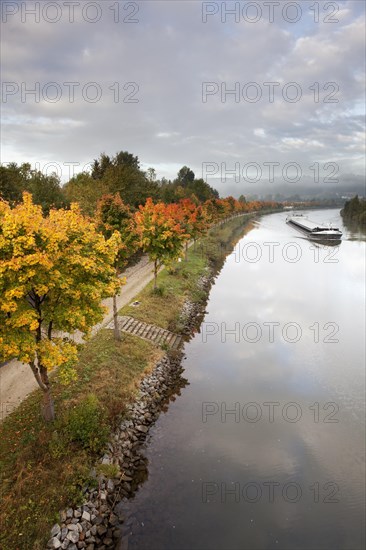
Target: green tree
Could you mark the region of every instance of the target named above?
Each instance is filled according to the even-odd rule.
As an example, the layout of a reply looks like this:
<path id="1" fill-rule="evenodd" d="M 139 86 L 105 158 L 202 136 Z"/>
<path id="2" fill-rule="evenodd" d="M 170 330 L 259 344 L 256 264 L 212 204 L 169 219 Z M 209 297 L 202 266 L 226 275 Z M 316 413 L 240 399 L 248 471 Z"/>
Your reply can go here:
<path id="1" fill-rule="evenodd" d="M 93 163 L 92 174 L 91 174 L 94 179 L 102 179 L 109 168 L 114 167 L 118 167 L 120 166 L 133 168 L 135 170 L 140 170 L 140 165 L 138 157 L 126 151 L 119 151 L 114 157 L 110 157 L 104 153 L 101 154 L 99 159 L 95 159 Z"/>
<path id="2" fill-rule="evenodd" d="M 208 184 L 202 179 L 195 179 L 188 187 L 190 192 L 195 194 L 198 199 L 202 202 L 214 198 L 219 198 L 219 193 Z"/>
<path id="3" fill-rule="evenodd" d="M 126 151 L 119 151 L 115 156 L 113 160 L 113 164 L 116 166 L 129 166 L 137 170 L 140 170 L 140 163 L 138 157 Z"/>
<path id="4" fill-rule="evenodd" d="M 156 172 L 154 168 L 151 167 L 147 169 L 146 176 L 149 182 L 156 182 L 157 176 L 156 177 Z"/>
<path id="5" fill-rule="evenodd" d="M 150 182 L 142 171 L 128 165 L 120 165 L 118 166 L 112 166 L 107 169 L 102 180 L 109 194 L 114 194 L 119 193 L 124 202 L 134 208 L 138 208 L 140 204 L 144 204 L 148 197 L 156 197 L 158 192 L 158 187 L 156 182 Z"/>
<path id="6" fill-rule="evenodd" d="M 102 179 L 95 179 L 87 172 L 83 172 L 74 176 L 64 185 L 63 190 L 65 197 L 70 203 L 74 202 L 79 203 L 82 213 L 89 216 L 93 216 L 96 210 L 98 200 L 100 200 L 102 196 L 108 192 L 108 189 L 105 183 Z"/>
<path id="7" fill-rule="evenodd" d="M 27 190 L 32 194 L 34 203 L 42 206 L 43 211 L 46 215 L 52 208 L 61 208 L 67 206 L 67 201 L 62 189 L 59 177 L 54 173 L 50 175 L 45 175 L 39 171 L 32 171 L 31 176 L 28 181 Z"/>
<path id="8" fill-rule="evenodd" d="M 359 199 L 358 195 L 346 202 L 341 212 L 344 221 L 354 225 L 358 225 L 362 228 L 364 228 L 366 224 L 366 200 Z"/>
<path id="9" fill-rule="evenodd" d="M 7 167 L 3 166 L 0 167 L 0 196 L 5 200 L 13 204 L 19 203 L 22 198 L 22 193 L 26 191 L 32 194 L 34 203 L 41 205 L 44 213 L 47 213 L 53 207 L 59 208 L 65 206 L 67 202 L 62 190 L 59 177 L 54 173 L 50 175 L 44 175 L 41 171 L 32 169 L 30 163 L 24 163 L 19 166 L 15 163 L 10 163 Z"/>
<path id="10" fill-rule="evenodd" d="M 98 179 L 102 179 L 107 169 L 108 168 L 113 164 L 111 158 L 107 155 L 104 153 L 102 153 L 99 159 L 95 159 L 93 162 L 92 170 L 91 174 L 92 178 L 98 180 Z"/>
<path id="11" fill-rule="evenodd" d="M 125 203 L 135 208 L 144 203 L 149 196 L 156 198 L 158 194 L 158 185 L 150 171 L 148 176 L 140 169 L 140 165 L 138 157 L 126 151 L 120 151 L 114 157 L 110 157 L 103 152 L 100 157 L 94 161 L 91 177 L 96 181 L 101 182 L 104 191 L 102 194 L 110 194 L 114 195 L 119 193 Z"/>
<path id="12" fill-rule="evenodd" d="M 21 200 L 23 191 L 25 187 L 24 176 L 24 172 L 21 167 L 15 163 L 11 163 L 7 166 L 0 166 L 0 195 L 3 199 L 12 203 L 17 203 Z M 27 170 L 30 169 L 30 165 L 25 165 L 27 166 Z"/>
<path id="13" fill-rule="evenodd" d="M 177 176 L 176 183 L 179 185 L 184 186 L 182 187 L 188 186 L 194 182 L 195 176 L 194 172 L 188 167 L 187 166 L 183 166 L 179 171 Z"/>

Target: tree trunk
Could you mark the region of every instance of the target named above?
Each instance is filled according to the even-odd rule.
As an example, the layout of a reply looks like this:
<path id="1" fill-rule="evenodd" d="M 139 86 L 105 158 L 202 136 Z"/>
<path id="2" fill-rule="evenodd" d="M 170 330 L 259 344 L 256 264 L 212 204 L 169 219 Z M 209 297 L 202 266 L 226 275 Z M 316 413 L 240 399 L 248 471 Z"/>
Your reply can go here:
<path id="1" fill-rule="evenodd" d="M 37 366 L 33 360 L 30 365 L 36 380 L 39 386 L 43 392 L 43 407 L 42 412 L 43 416 L 46 421 L 51 421 L 55 419 L 54 405 L 53 398 L 51 393 L 50 384 L 48 377 L 47 369 L 41 365 Z"/>
<path id="2" fill-rule="evenodd" d="M 185 246 L 185 261 L 188 261 L 188 241 L 186 241 Z"/>
<path id="3" fill-rule="evenodd" d="M 55 420 L 54 402 L 53 399 L 50 388 L 49 387 L 45 393 L 44 392 L 43 403 L 43 409 L 42 411 L 44 419 L 48 422 Z"/>
<path id="4" fill-rule="evenodd" d="M 118 325 L 118 316 L 117 301 L 117 297 L 116 293 L 113 297 L 113 308 L 114 328 L 114 336 L 115 340 L 119 341 L 123 340 L 121 338 L 121 334 Z"/>
<path id="5" fill-rule="evenodd" d="M 55 419 L 54 404 L 53 398 L 51 394 L 50 384 L 47 369 L 41 364 L 39 364 L 39 369 L 42 381 L 47 390 L 44 391 L 43 408 L 43 415 L 46 421 L 52 421 Z"/>
<path id="6" fill-rule="evenodd" d="M 154 263 L 154 290 L 156 290 L 157 286 L 157 270 L 158 272 L 157 264 L 157 260 L 155 260 Z"/>

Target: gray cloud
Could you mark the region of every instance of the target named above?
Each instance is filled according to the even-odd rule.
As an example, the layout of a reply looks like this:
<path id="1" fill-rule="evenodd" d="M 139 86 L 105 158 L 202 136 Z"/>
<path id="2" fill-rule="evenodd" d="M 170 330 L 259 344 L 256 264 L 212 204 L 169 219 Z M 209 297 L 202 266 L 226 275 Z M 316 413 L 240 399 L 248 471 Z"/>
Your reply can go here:
<path id="1" fill-rule="evenodd" d="M 219 14 L 209 17 L 206 24 L 202 23 L 202 2 L 139 2 L 138 23 L 114 23 L 113 1 L 99 2 L 102 13 L 101 20 L 93 24 L 82 20 L 81 4 L 75 11 L 75 23 L 69 23 L 65 6 L 59 1 L 64 16 L 54 25 L 42 19 L 36 24 L 30 16 L 22 24 L 20 11 L 3 24 L 3 82 L 14 82 L 20 92 L 2 99 L 3 123 L 3 161 L 78 162 L 83 165 L 104 151 L 111 154 L 122 149 L 136 153 L 145 166 L 155 166 L 160 176 L 173 177 L 180 165 L 189 164 L 199 176 L 203 162 L 226 163 L 227 167 L 246 162 L 297 162 L 306 169 L 315 162 L 338 162 L 341 171 L 360 175 L 364 172 L 363 105 L 364 75 L 364 6 L 362 2 L 339 1 L 338 23 L 314 23 L 314 14 L 308 10 L 313 2 L 301 2 L 302 16 L 300 21 L 292 24 L 278 16 L 272 24 L 264 16 L 257 23 L 235 22 L 233 16 L 223 23 Z M 204 82 L 225 83 L 229 91 L 239 82 L 241 94 L 246 83 L 255 81 L 264 95 L 255 103 L 228 94 L 224 103 L 219 92 L 202 101 L 202 87 Z M 285 101 L 281 93 L 289 82 L 296 82 L 302 96 L 296 104 Z M 39 81 L 40 101 L 36 103 L 30 94 L 21 102 L 21 82 L 30 88 Z M 96 82 L 102 97 L 95 104 L 84 98 L 87 92 L 92 98 L 95 88 L 84 84 Z M 43 88 L 49 82 L 56 82 L 63 95 L 58 102 L 49 101 L 57 92 L 55 87 Z M 67 82 L 78 82 L 73 103 L 69 101 Z M 267 82 L 277 82 L 273 103 L 269 102 Z M 120 17 L 127 17 L 132 8 L 120 2 Z M 323 103 L 326 96 L 337 99 L 339 103 Z M 324 2 L 320 2 L 320 19 L 324 18 Z M 319 82 L 319 102 L 314 101 L 317 91 L 314 85 Z M 286 89 L 290 96 L 297 90 L 292 86 Z M 137 84 L 123 89 L 128 82 Z M 247 88 L 248 95 L 256 90 Z M 264 12 L 263 2 L 257 2 Z M 224 183 L 220 191 L 225 193 Z"/>

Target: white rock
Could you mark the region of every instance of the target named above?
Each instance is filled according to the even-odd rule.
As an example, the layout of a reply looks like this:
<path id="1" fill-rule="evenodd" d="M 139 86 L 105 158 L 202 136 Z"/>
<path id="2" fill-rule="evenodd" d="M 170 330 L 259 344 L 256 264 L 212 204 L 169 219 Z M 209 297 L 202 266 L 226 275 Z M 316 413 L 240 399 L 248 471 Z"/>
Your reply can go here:
<path id="1" fill-rule="evenodd" d="M 68 536 L 67 534 L 67 539 L 68 539 L 73 543 L 75 543 L 79 541 L 79 534 L 78 530 L 76 531 L 69 531 Z"/>
<path id="2" fill-rule="evenodd" d="M 54 537 L 60 533 L 61 529 L 59 524 L 56 524 L 52 527 L 51 532 L 51 536 Z"/>
<path id="3" fill-rule="evenodd" d="M 47 548 L 53 549 L 57 549 L 61 547 L 61 543 L 59 539 L 55 537 L 53 537 L 48 541 L 47 546 Z"/>
<path id="4" fill-rule="evenodd" d="M 85 511 L 84 511 L 82 515 L 82 520 L 84 520 L 90 522 L 91 518 L 91 516 L 89 512 Z"/>

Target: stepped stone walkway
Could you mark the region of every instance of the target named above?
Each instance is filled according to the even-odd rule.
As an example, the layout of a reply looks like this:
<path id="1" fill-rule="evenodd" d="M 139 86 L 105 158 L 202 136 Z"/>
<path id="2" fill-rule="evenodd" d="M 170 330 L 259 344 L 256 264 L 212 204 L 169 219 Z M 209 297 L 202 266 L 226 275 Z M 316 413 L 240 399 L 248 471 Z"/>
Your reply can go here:
<path id="1" fill-rule="evenodd" d="M 143 339 L 148 340 L 160 346 L 164 344 L 174 350 L 179 348 L 183 341 L 181 336 L 159 327 L 155 325 L 148 324 L 128 316 L 118 316 L 118 326 L 121 331 L 137 336 Z M 109 329 L 114 329 L 114 323 L 113 320 L 105 327 Z"/>

